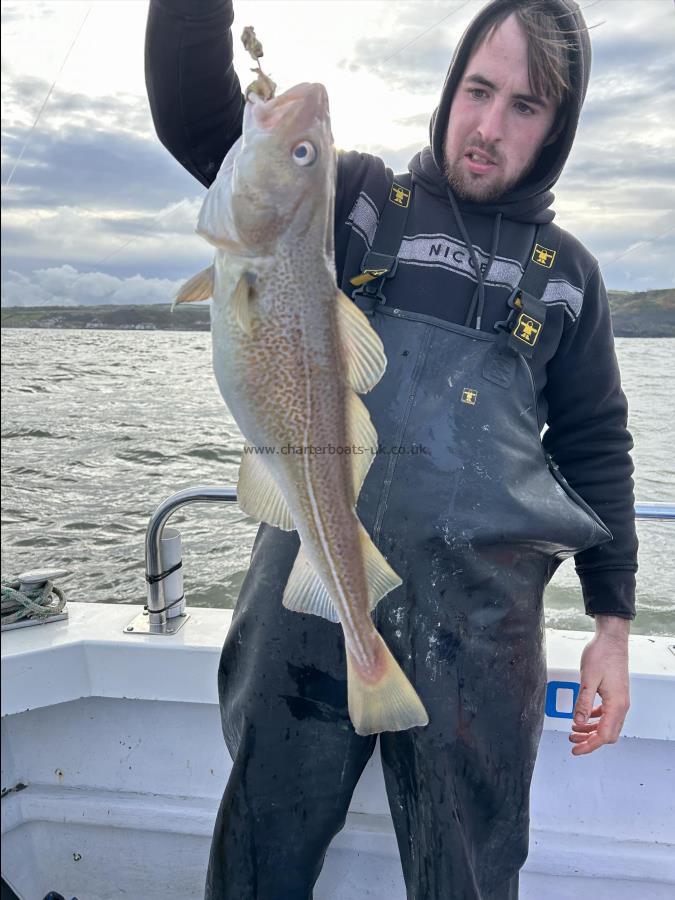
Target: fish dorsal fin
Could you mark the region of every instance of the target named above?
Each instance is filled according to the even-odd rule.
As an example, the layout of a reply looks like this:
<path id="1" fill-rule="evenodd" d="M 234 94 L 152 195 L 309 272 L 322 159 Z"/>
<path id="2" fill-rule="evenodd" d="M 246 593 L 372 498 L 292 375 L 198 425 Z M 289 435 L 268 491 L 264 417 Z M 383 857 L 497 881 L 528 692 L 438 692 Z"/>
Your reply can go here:
<path id="1" fill-rule="evenodd" d="M 289 508 L 277 484 L 260 456 L 252 452 L 253 446 L 246 441 L 246 448 L 241 461 L 237 489 L 237 500 L 241 509 L 250 516 L 286 531 L 293 531 L 295 527 Z"/>
<path id="2" fill-rule="evenodd" d="M 350 387 L 358 393 L 367 393 L 378 383 L 385 371 L 387 362 L 382 342 L 365 315 L 341 290 L 337 293 L 337 322 L 346 370 L 346 380 Z"/>
<path id="3" fill-rule="evenodd" d="M 333 622 L 339 622 L 339 617 L 329 593 L 308 558 L 301 546 L 284 592 L 283 605 L 292 611 L 316 615 Z M 383 597 L 402 583 L 400 578 L 389 565 L 384 557 L 372 541 L 362 524 L 358 521 L 359 537 L 368 591 L 368 604 L 371 612 Z"/>
<path id="4" fill-rule="evenodd" d="M 249 271 L 243 271 L 238 280 L 230 300 L 234 316 L 238 324 L 246 335 L 250 336 L 252 332 L 252 306 L 254 299 L 254 287 L 256 279 L 256 275 Z"/>
<path id="5" fill-rule="evenodd" d="M 214 266 L 211 265 L 188 280 L 180 289 L 174 301 L 173 306 L 182 303 L 204 301 L 212 298 L 214 287 Z"/>
<path id="6" fill-rule="evenodd" d="M 349 457 L 352 466 L 353 486 L 352 504 L 355 506 L 366 476 L 377 452 L 378 438 L 367 408 L 359 396 L 352 391 L 347 391 L 346 416 L 347 445 L 362 448 L 365 452 L 353 454 Z"/>

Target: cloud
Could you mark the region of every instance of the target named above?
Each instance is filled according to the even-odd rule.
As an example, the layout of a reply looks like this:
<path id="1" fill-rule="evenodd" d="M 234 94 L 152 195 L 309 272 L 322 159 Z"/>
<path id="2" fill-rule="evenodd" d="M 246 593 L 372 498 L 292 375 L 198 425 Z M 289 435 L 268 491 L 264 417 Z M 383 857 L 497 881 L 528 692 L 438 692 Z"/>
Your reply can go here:
<path id="1" fill-rule="evenodd" d="M 48 104 L 40 117 L 38 133 L 56 132 L 66 122 L 100 131 L 104 128 L 141 134 L 148 138 L 153 136 L 147 101 L 138 96 L 124 93 L 95 96 L 79 92 L 68 91 L 57 84 L 50 95 Z M 5 74 L 6 87 L 3 98 L 3 120 L 6 126 L 18 127 L 24 125 L 32 125 L 50 89 L 50 84 L 42 78 L 26 75 L 15 77 Z"/>
<path id="2" fill-rule="evenodd" d="M 414 128 L 418 129 L 427 127 L 430 121 L 430 112 L 422 112 L 416 114 L 394 119 L 394 124 L 406 127 Z"/>
<path id="3" fill-rule="evenodd" d="M 88 213 L 77 207 L 61 207 L 45 210 L 13 210 L 5 213 L 3 232 L 3 267 L 28 274 L 34 269 L 60 267 L 66 264 L 77 269 L 104 269 L 121 277 L 140 274 L 146 277 L 162 274 L 172 278 L 188 277 L 201 269 L 212 259 L 213 251 L 194 231 L 202 198 L 183 198 L 156 213 L 130 209 L 108 210 L 101 215 Z"/>
<path id="4" fill-rule="evenodd" d="M 446 2 L 428 2 L 424 4 L 399 2 L 392 5 L 388 20 L 382 26 L 382 32 L 387 34 L 387 41 L 374 42 L 371 36 L 359 38 L 354 44 L 351 53 L 340 61 L 339 66 L 346 71 L 369 73 L 382 79 L 393 89 L 435 97 L 440 96 L 440 90 L 455 46 L 471 13 L 477 10 L 478 6 L 464 3 L 449 11 Z"/>
<path id="5" fill-rule="evenodd" d="M 447 2 L 396 2 L 383 22 L 381 31 L 387 34 L 387 42 L 374 42 L 370 35 L 357 40 L 339 65 L 345 71 L 368 73 L 385 81 L 392 89 L 424 94 L 437 100 L 454 51 L 464 30 L 483 3 L 458 3 L 455 9 L 448 10 Z M 653 97 L 667 90 L 667 85 L 659 82 L 656 91 L 652 75 L 672 81 L 672 4 L 661 0 L 640 0 L 640 3 L 618 3 L 605 7 L 600 3 L 585 14 L 590 29 L 593 56 L 591 90 L 604 95 L 603 81 L 624 88 L 637 82 L 651 87 Z"/>
<path id="6" fill-rule="evenodd" d="M 11 270 L 2 287 L 2 306 L 57 306 L 135 304 L 171 302 L 182 282 L 161 278 L 144 278 L 139 275 L 126 278 L 120 278 L 101 272 L 79 272 L 69 264 L 55 268 L 38 269 L 27 275 Z"/>
<path id="7" fill-rule="evenodd" d="M 27 16 L 33 19 L 43 21 L 52 17 L 55 15 L 54 7 L 48 3 L 38 2 L 33 1 L 29 4 L 24 3 L 3 3 L 1 10 L 1 23 L 3 27 L 11 27 L 14 23 L 23 22 Z M 27 6 L 31 7 L 27 10 Z"/>
<path id="8" fill-rule="evenodd" d="M 212 252 L 193 232 L 206 190 L 169 155 L 154 135 L 146 99 L 122 95 L 94 97 L 63 91 L 55 93 L 30 140 L 9 187 L 3 190 L 3 272 L 9 268 L 27 277 L 34 269 L 47 270 L 67 264 L 79 270 L 104 266 L 116 277 L 167 275 L 178 279 L 202 269 Z M 14 124 L 4 126 L 2 176 L 5 183 L 30 129 L 10 115 Z M 14 81 L 10 95 L 10 113 L 23 101 L 34 106 L 45 98 L 48 87 L 45 81 L 28 77 L 19 85 Z"/>
<path id="9" fill-rule="evenodd" d="M 8 190 L 3 190 L 3 297 L 80 297 L 116 295 L 107 282 L 82 282 L 85 275 L 116 278 L 122 296 L 155 296 L 152 285 L 181 281 L 207 265 L 213 252 L 193 231 L 205 190 L 161 146 L 155 134 L 142 81 L 142 22 L 136 13 L 127 21 L 116 5 L 108 20 L 98 4 L 46 106 Z M 607 19 L 591 32 L 594 56 L 591 83 L 574 150 L 556 191 L 557 220 L 584 241 L 602 262 L 658 233 L 660 221 L 675 205 L 675 169 L 669 156 L 675 136 L 670 109 L 675 82 L 672 54 L 672 3 L 663 0 L 631 2 L 600 1 L 586 12 L 589 25 Z M 476 0 L 399 0 L 392 4 L 368 4 L 360 37 L 338 43 L 344 50 L 339 73 L 328 46 L 321 78 L 330 81 L 335 133 L 349 135 L 348 145 L 380 156 L 396 172 L 404 171 L 410 158 L 426 143 L 429 117 L 438 100 L 448 64 L 461 33 L 482 4 Z M 83 14 L 60 3 L 12 3 L 2 6 L 9 37 L 3 50 L 3 124 L 2 179 L 6 181 Z M 668 248 L 673 236 L 637 248 L 608 267 L 608 284 L 618 288 L 667 285 L 673 274 Z M 298 66 L 307 16 L 300 5 L 282 16 L 295 16 L 294 37 L 277 50 L 275 75 L 288 82 L 288 65 L 299 81 L 307 67 L 307 58 Z M 114 19 L 136 45 L 134 79 L 110 60 L 101 66 L 102 42 L 114 43 L 104 28 Z M 358 4 L 326 4 L 320 15 L 339 19 L 341 29 Z M 46 41 L 54 52 L 46 65 L 36 65 L 35 47 Z M 60 272 L 72 293 L 53 283 L 44 273 Z M 63 272 L 76 272 L 79 280 L 71 285 Z M 341 84 L 348 84 L 346 100 L 340 97 Z"/>
<path id="10" fill-rule="evenodd" d="M 361 152 L 368 153 L 383 159 L 387 167 L 391 168 L 394 173 L 402 173 L 408 171 L 408 164 L 411 159 L 420 149 L 420 142 L 418 141 L 401 148 L 393 148 L 377 144 L 369 145 L 359 145 L 357 149 Z"/>
<path id="11" fill-rule="evenodd" d="M 3 199 L 5 208 L 20 206 L 46 208 L 62 205 L 81 205 L 91 209 L 133 204 L 148 207 L 169 203 L 171 199 L 189 192 L 203 194 L 204 188 L 170 157 L 156 139 L 150 140 L 137 133 L 105 128 L 87 121 L 82 124 L 71 124 L 56 131 L 52 129 L 34 132 Z M 2 178 L 5 183 L 25 141 L 24 134 L 15 129 L 5 131 L 3 138 L 5 155 L 2 164 Z"/>

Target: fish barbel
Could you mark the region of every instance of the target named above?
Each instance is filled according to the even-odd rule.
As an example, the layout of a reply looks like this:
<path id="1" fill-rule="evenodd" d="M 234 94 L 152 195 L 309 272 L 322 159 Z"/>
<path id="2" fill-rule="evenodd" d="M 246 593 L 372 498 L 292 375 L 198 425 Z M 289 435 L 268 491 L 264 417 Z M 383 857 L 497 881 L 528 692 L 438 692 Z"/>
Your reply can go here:
<path id="1" fill-rule="evenodd" d="M 288 609 L 317 615 L 342 624 L 347 654 L 349 716 L 358 734 L 400 730 L 429 722 L 421 701 L 374 626 L 370 613 L 379 600 L 402 582 L 372 542 L 356 515 L 356 501 L 377 447 L 377 434 L 359 394 L 369 391 L 380 379 L 387 365 L 381 341 L 361 311 L 338 288 L 335 274 L 333 231 L 336 160 L 325 88 L 318 84 L 302 84 L 269 101 L 251 95 L 245 106 L 243 134 L 227 155 L 203 205 L 196 231 L 216 247 L 215 264 L 186 283 L 175 302 L 205 299 L 212 295 L 212 336 L 214 372 L 223 397 L 246 440 L 238 481 L 238 501 L 247 514 L 285 530 L 297 529 L 302 544 L 284 592 L 283 603 Z"/>

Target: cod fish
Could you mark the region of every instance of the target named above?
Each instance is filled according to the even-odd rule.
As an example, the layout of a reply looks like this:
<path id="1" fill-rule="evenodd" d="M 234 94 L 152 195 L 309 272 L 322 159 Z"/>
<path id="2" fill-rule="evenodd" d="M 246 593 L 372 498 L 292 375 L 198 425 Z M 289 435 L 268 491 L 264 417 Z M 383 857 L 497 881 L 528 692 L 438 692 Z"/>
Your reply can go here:
<path id="1" fill-rule="evenodd" d="M 197 232 L 216 247 L 214 264 L 186 283 L 175 302 L 213 298 L 211 314 L 214 371 L 222 396 L 246 439 L 238 481 L 238 503 L 249 515 L 284 530 L 297 530 L 302 543 L 282 599 L 287 609 L 318 615 L 342 625 L 346 647 L 349 715 L 357 733 L 364 735 L 428 724 L 428 718 L 421 701 L 374 626 L 370 613 L 379 600 L 402 582 L 373 543 L 356 515 L 356 501 L 377 446 L 377 434 L 359 394 L 371 390 L 387 368 L 382 343 L 362 312 L 338 289 L 335 272 L 333 234 L 336 164 L 326 91 L 321 84 L 301 84 L 267 102 L 251 93 L 245 107 L 242 135 L 227 155 L 200 211 Z"/>

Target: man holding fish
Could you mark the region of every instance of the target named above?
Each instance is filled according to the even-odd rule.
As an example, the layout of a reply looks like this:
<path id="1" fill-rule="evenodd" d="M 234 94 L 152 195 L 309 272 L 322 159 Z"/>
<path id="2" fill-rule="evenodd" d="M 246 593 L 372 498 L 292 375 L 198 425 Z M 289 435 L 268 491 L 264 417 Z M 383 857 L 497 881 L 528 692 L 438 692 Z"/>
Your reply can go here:
<path id="1" fill-rule="evenodd" d="M 588 80 L 591 50 L 583 18 L 573 0 L 492 0 L 472 21 L 455 51 L 425 147 L 396 178 L 375 156 L 334 152 L 325 89 L 301 84 L 277 96 L 265 75 L 244 98 L 232 67 L 231 4 L 225 0 L 150 0 L 146 60 L 148 92 L 159 139 L 209 189 L 197 229 L 215 248 L 215 264 L 186 283 L 176 302 L 211 298 L 214 369 L 223 397 L 247 440 L 238 483 L 239 504 L 262 522 L 221 657 L 219 688 L 224 734 L 235 764 L 217 817 L 206 887 L 206 898 L 309 899 L 329 844 L 344 823 L 352 792 L 380 734 L 383 768 L 409 898 L 515 899 L 528 844 L 529 787 L 542 725 L 546 677 L 542 590 L 562 559 L 574 555 L 596 634 L 584 650 L 572 742 L 577 756 L 617 740 L 628 706 L 627 637 L 634 610 L 635 537 L 629 436 L 606 297 L 596 260 L 571 236 L 552 225 L 551 190 L 569 155 Z"/>

